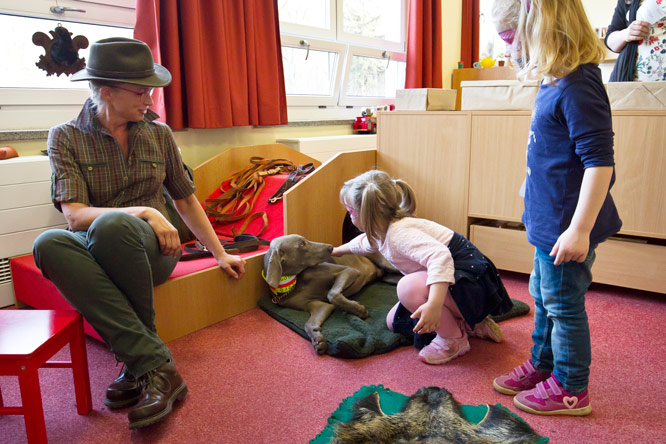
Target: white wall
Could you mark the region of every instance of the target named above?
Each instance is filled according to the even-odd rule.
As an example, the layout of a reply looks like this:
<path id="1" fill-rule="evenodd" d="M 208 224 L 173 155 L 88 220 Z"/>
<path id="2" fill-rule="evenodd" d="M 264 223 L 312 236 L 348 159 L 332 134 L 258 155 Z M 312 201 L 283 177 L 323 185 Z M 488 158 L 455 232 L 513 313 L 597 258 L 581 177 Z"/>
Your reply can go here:
<path id="1" fill-rule="evenodd" d="M 617 4 L 617 0 L 583 0 L 583 4 L 584 6 L 592 26 L 596 28 L 608 27 L 611 21 L 615 7 Z"/>

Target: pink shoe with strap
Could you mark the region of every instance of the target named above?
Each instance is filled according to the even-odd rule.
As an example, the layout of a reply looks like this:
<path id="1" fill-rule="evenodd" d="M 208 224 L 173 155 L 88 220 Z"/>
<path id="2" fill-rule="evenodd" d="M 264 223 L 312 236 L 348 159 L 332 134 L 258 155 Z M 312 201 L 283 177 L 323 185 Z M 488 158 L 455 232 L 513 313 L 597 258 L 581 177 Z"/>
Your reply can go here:
<path id="1" fill-rule="evenodd" d="M 583 416 L 591 413 L 591 406 L 588 391 L 587 389 L 582 393 L 574 395 L 567 392 L 555 377 L 551 376 L 545 381 L 538 383 L 533 389 L 520 392 L 514 398 L 514 403 L 516 407 L 527 412 L 539 415 L 562 415 Z"/>
<path id="2" fill-rule="evenodd" d="M 432 340 L 430 344 L 421 349 L 419 356 L 421 360 L 429 364 L 442 364 L 448 362 L 457 357 L 463 355 L 469 351 L 470 347 L 467 334 L 463 332 L 463 336 L 460 338 L 444 338 L 438 335 Z"/>
<path id="3" fill-rule="evenodd" d="M 532 389 L 540 382 L 544 381 L 549 378 L 550 374 L 543 373 L 535 368 L 529 359 L 522 364 L 516 367 L 510 372 L 498 377 L 493 381 L 493 385 L 496 390 L 501 393 L 511 395 L 515 395 L 522 391 Z"/>

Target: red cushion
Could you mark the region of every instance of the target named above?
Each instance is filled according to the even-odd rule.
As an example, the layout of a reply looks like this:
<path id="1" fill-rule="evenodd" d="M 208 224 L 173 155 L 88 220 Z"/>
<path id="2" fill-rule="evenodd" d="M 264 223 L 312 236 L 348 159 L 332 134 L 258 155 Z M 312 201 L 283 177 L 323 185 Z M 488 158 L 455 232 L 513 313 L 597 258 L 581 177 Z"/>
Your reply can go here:
<path id="1" fill-rule="evenodd" d="M 37 267 L 31 254 L 10 259 L 10 263 L 14 292 L 16 299 L 36 309 L 53 310 L 58 310 L 60 309 L 69 310 L 73 309 L 69 303 L 63 298 L 52 282 L 42 276 L 41 272 Z M 84 320 L 84 330 L 86 334 L 101 341 L 103 340 L 87 321 Z"/>
<path id="2" fill-rule="evenodd" d="M 268 200 L 279 188 L 284 182 L 288 176 L 287 174 L 278 174 L 280 175 L 267 176 L 264 178 L 265 184 L 255 203 L 252 213 L 262 212 L 266 212 L 269 223 L 265 231 L 260 237 L 270 240 L 284 234 L 283 217 L 283 202 L 280 200 L 273 204 L 269 204 Z M 232 236 L 232 227 L 239 231 L 244 221 L 242 220 L 234 223 L 226 224 L 216 223 L 212 217 L 210 219 L 216 232 L 222 237 L 229 238 Z M 258 235 L 263 225 L 262 218 L 257 218 L 250 223 L 245 231 L 248 234 Z M 209 198 L 218 198 L 222 193 L 219 188 L 209 195 Z"/>
<path id="3" fill-rule="evenodd" d="M 281 199 L 274 204 L 268 204 L 268 198 L 272 196 L 284 182 L 289 175 L 286 174 L 265 177 L 265 184 L 256 201 L 252 213 L 266 212 L 269 223 L 261 238 L 271 240 L 284 234 L 283 213 L 283 203 Z M 214 258 L 204 258 L 190 261 L 179 262 L 169 279 L 180 277 L 198 271 L 214 267 L 217 263 Z M 232 235 L 232 227 L 239 231 L 244 221 L 240 221 L 233 223 L 222 224 L 215 222 L 213 218 L 209 218 L 218 236 L 223 239 L 230 239 Z M 257 218 L 250 223 L 245 231 L 246 234 L 258 235 L 263 225 L 262 218 Z M 243 257 L 253 256 L 267 250 L 268 246 L 262 246 L 258 250 L 239 255 Z M 222 194 L 219 188 L 210 194 L 208 198 L 217 198 Z"/>

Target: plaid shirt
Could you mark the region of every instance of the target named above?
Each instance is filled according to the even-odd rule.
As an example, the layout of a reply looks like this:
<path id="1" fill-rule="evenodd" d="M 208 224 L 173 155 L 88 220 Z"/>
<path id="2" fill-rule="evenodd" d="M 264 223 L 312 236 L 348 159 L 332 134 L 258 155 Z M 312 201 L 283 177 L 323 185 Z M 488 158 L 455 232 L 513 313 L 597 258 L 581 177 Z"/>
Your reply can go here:
<path id="1" fill-rule="evenodd" d="M 52 173 L 52 199 L 56 208 L 61 211 L 60 203 L 81 203 L 95 207 L 117 208 L 135 206 L 147 206 L 155 208 L 168 218 L 162 187 L 163 185 L 174 200 L 185 198 L 194 192 L 194 185 L 185 172 L 181 158 L 171 131 L 167 125 L 155 121 L 157 114 L 149 110 L 142 121 L 131 123 L 129 138 L 129 154 L 126 160 L 120 146 L 109 130 L 102 126 L 96 115 L 96 106 L 88 98 L 78 118 L 50 129 L 48 139 L 48 150 Z"/>

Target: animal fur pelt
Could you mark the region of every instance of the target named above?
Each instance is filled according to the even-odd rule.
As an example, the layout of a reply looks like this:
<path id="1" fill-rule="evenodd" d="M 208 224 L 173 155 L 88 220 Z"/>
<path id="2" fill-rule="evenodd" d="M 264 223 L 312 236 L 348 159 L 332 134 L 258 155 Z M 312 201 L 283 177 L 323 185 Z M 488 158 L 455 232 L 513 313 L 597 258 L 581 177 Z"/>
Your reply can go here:
<path id="1" fill-rule="evenodd" d="M 466 420 L 463 415 L 461 406 L 446 389 L 437 387 L 423 387 L 410 397 L 401 411 L 393 415 L 385 415 L 380 408 L 378 392 L 376 392 L 358 401 L 354 408 L 354 416 L 351 421 L 337 424 L 331 444 L 406 444 L 410 443 L 431 444 L 461 443 L 496 444 L 538 443 L 541 438 L 522 420 L 505 409 L 494 405 L 488 406 L 488 414 L 477 424 Z"/>

